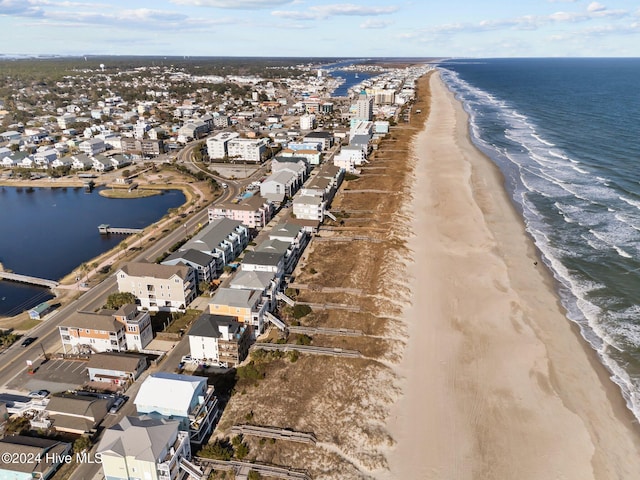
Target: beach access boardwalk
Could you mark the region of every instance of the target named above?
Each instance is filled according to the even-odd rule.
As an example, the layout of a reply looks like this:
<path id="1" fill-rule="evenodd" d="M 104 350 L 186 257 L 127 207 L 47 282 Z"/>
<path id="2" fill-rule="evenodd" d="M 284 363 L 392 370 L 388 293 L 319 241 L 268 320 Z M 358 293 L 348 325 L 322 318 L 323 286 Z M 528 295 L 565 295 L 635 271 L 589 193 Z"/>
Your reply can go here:
<path id="1" fill-rule="evenodd" d="M 204 470 L 204 479 L 208 478 L 213 470 L 233 471 L 237 478 L 247 478 L 249 472 L 254 471 L 267 478 L 278 478 L 288 480 L 312 480 L 307 472 L 273 465 L 245 462 L 234 460 L 227 461 L 217 460 L 201 457 L 194 457 L 194 463 Z"/>
<path id="2" fill-rule="evenodd" d="M 324 347 L 303 345 L 264 343 L 255 343 L 250 347 L 250 351 L 255 350 L 280 351 L 284 352 L 295 351 L 308 354 L 317 355 L 322 355 L 338 357 L 357 358 L 362 358 L 362 354 L 356 350 L 351 350 L 334 347 Z"/>
<path id="3" fill-rule="evenodd" d="M 314 433 L 304 432 L 300 432 L 288 429 L 276 427 L 256 426 L 254 425 L 245 424 L 241 425 L 234 425 L 229 432 L 234 435 L 246 435 L 267 438 L 271 438 L 277 440 L 281 440 L 316 445 L 317 439 Z"/>
<path id="4" fill-rule="evenodd" d="M 59 282 L 52 280 L 46 279 L 30 276 L 18 274 L 10 272 L 0 271 L 0 279 L 10 280 L 11 281 L 40 286 L 46 287 L 51 289 L 55 288 L 59 286 Z"/>

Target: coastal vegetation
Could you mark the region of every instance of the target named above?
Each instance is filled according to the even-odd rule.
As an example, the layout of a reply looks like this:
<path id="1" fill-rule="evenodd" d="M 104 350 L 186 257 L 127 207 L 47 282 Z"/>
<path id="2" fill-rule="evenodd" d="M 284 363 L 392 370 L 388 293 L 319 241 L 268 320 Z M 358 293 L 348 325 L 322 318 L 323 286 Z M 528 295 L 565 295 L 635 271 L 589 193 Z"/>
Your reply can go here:
<path id="1" fill-rule="evenodd" d="M 359 177 L 348 180 L 352 189 L 365 192 L 353 194 L 342 191 L 335 197 L 332 210 L 343 212 L 348 222 L 327 222 L 322 231 L 323 241 L 312 242 L 294 273 L 297 285 L 313 285 L 313 288 L 287 289 L 287 295 L 302 303 L 345 306 L 312 310 L 298 308 L 296 320 L 290 307 L 281 307 L 278 314 L 292 325 L 333 329 L 344 328 L 361 331 L 364 335 L 352 336 L 295 334 L 274 342 L 357 350 L 363 357 L 357 358 L 255 351 L 239 375 L 235 391 L 219 423 L 218 432 L 227 432 L 231 425 L 246 423 L 246 416 L 251 413 L 251 423 L 313 432 L 321 443 L 331 444 L 331 448 L 295 445 L 282 450 L 267 442 L 247 440 L 252 460 L 306 469 L 312 477 L 351 479 L 369 478 L 374 470 L 387 467 L 386 450 L 393 440 L 383 427 L 390 407 L 397 397 L 399 380 L 389 365 L 399 362 L 406 340 L 406 332 L 401 316 L 409 294 L 401 276 L 408 253 L 405 241 L 410 233 L 403 207 L 412 177 L 413 161 L 409 149 L 413 135 L 423 126 L 424 116 L 396 127 L 382 142 L 369 163 L 374 169 L 363 168 Z M 429 110 L 428 76 L 420 79 L 418 107 L 426 114 Z M 397 196 L 383 192 L 401 192 Z"/>

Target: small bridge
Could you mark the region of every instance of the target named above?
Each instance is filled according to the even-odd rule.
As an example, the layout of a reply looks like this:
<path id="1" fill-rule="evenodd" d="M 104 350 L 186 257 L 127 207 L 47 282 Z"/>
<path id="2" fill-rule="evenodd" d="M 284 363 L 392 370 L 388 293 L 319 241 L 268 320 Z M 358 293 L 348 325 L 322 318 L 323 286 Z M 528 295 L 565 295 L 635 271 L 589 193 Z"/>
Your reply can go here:
<path id="1" fill-rule="evenodd" d="M 34 285 L 41 286 L 53 289 L 59 286 L 59 282 L 52 280 L 35 277 L 13 273 L 10 272 L 0 271 L 0 279 L 3 279 L 23 283 Z"/>
<path id="2" fill-rule="evenodd" d="M 135 234 L 143 232 L 143 229 L 130 228 L 112 227 L 107 224 L 103 224 L 98 226 L 99 232 L 104 235 L 113 234 Z"/>

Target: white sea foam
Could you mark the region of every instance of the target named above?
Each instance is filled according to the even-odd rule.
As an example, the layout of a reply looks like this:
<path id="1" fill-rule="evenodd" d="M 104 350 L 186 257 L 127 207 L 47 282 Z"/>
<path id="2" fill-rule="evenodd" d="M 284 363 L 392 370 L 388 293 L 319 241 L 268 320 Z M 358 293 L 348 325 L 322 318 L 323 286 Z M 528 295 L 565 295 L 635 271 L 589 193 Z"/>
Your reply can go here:
<path id="1" fill-rule="evenodd" d="M 623 196 L 619 196 L 618 198 L 626 203 L 639 209 L 640 209 L 640 201 L 634 200 Z"/>
<path id="2" fill-rule="evenodd" d="M 546 140 L 545 140 L 537 134 L 536 133 L 532 133 L 531 136 L 540 142 L 548 146 L 553 147 L 556 145 Z"/>

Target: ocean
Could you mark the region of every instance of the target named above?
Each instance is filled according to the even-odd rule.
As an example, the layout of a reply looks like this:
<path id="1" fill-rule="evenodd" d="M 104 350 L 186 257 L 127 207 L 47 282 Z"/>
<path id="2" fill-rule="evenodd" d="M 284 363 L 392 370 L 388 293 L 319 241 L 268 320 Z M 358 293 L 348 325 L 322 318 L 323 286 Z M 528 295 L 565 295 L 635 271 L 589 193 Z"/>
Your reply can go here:
<path id="1" fill-rule="evenodd" d="M 583 336 L 596 351 L 620 387 L 630 409 L 640 420 L 640 167 L 640 93 L 638 86 L 640 59 L 518 59 L 452 60 L 441 63 L 438 67 L 445 82 L 463 104 L 470 117 L 470 133 L 475 144 L 494 161 L 504 174 L 507 188 L 543 258 L 558 282 L 559 295 L 571 321 L 579 325 Z"/>

